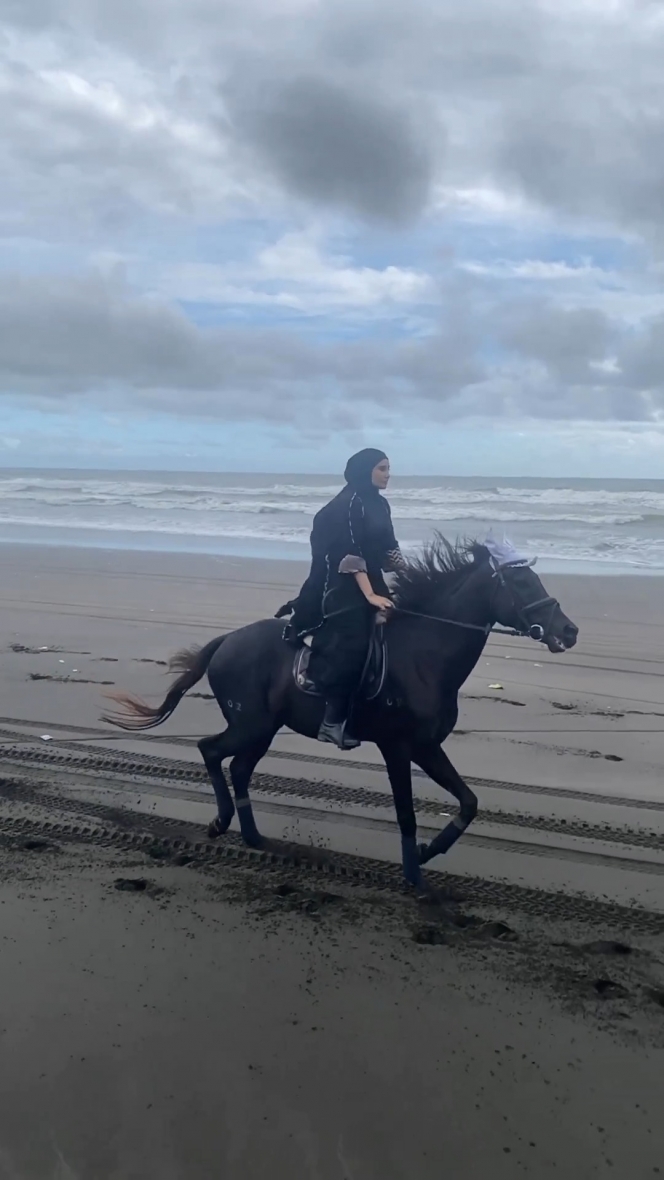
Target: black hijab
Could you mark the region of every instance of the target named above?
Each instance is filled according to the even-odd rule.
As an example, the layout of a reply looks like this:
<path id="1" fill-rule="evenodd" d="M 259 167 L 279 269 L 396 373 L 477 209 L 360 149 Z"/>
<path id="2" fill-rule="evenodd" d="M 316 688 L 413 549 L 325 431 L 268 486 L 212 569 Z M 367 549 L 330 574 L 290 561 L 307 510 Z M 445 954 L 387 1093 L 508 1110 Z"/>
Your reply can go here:
<path id="1" fill-rule="evenodd" d="M 388 457 L 383 451 L 373 448 L 365 448 L 352 456 L 348 461 L 344 475 L 347 484 L 355 491 L 365 494 L 370 491 L 378 491 L 372 481 L 372 474 L 376 466 Z"/>

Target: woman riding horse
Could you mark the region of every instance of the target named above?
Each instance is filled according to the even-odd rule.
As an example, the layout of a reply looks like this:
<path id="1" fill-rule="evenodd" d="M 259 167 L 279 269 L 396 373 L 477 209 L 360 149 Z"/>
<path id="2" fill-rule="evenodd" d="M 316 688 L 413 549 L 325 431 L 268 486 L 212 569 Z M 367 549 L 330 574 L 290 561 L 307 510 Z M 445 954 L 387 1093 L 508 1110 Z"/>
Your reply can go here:
<path id="1" fill-rule="evenodd" d="M 350 702 L 361 678 L 376 612 L 391 609 L 393 604 L 383 574 L 405 564 L 394 534 L 389 503 L 380 493 L 386 488 L 390 477 L 390 466 L 386 455 L 380 450 L 368 448 L 350 457 L 345 472 L 346 485 L 338 495 L 315 515 L 311 537 L 312 560 L 310 573 L 296 601 L 289 605 L 294 611 L 288 635 L 298 638 L 313 634 L 309 672 L 314 682 L 326 699 L 326 710 L 318 735 L 319 740 L 333 743 L 342 749 L 353 749 L 361 743 L 346 732 Z"/>

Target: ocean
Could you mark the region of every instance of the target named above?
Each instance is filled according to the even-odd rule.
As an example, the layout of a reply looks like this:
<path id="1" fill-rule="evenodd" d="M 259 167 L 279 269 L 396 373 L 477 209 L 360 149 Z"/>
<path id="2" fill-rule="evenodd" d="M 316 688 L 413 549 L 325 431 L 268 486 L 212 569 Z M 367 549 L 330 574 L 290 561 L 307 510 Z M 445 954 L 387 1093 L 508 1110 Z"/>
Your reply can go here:
<path id="1" fill-rule="evenodd" d="M 0 542 L 69 545 L 306 560 L 312 516 L 341 486 L 330 476 L 11 470 L 0 470 Z M 484 538 L 491 526 L 498 535 L 504 534 L 530 555 L 539 557 L 542 570 L 576 573 L 664 573 L 664 481 L 432 478 L 393 478 L 388 492 L 397 535 L 405 552 L 416 550 L 438 530 L 447 536 Z"/>

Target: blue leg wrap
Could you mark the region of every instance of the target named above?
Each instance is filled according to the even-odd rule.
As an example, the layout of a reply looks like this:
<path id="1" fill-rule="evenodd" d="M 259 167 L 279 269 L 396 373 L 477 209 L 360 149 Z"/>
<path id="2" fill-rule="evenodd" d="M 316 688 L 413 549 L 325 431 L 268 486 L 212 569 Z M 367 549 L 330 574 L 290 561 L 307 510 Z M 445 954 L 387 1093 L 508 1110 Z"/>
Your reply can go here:
<path id="1" fill-rule="evenodd" d="M 250 800 L 247 798 L 236 800 L 238 816 L 240 826 L 241 834 L 245 843 L 254 848 L 260 848 L 263 844 L 263 839 L 256 825 Z"/>
<path id="2" fill-rule="evenodd" d="M 416 886 L 420 884 L 421 880 L 420 861 L 418 845 L 415 837 L 402 837 L 401 843 L 402 847 L 402 860 L 404 876 L 409 883 Z"/>
<path id="3" fill-rule="evenodd" d="M 421 863 L 425 863 L 437 856 L 446 853 L 456 842 L 464 832 L 466 825 L 461 826 L 462 821 L 456 818 L 437 836 L 433 839 L 429 845 L 422 848 L 420 854 Z"/>

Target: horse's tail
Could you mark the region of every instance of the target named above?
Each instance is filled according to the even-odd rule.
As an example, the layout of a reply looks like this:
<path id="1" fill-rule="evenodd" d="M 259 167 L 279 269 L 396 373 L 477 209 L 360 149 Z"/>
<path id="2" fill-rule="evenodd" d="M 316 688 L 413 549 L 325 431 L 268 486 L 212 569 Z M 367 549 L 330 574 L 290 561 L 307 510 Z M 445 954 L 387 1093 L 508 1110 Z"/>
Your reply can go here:
<path id="1" fill-rule="evenodd" d="M 172 715 L 183 697 L 204 675 L 214 655 L 227 636 L 223 635 L 211 641 L 202 648 L 196 647 L 179 651 L 169 660 L 169 672 L 181 672 L 160 706 L 152 707 L 142 700 L 129 694 L 120 693 L 104 694 L 119 706 L 118 710 L 107 713 L 102 716 L 103 720 L 124 730 L 135 731 L 147 730 L 160 725 Z"/>

